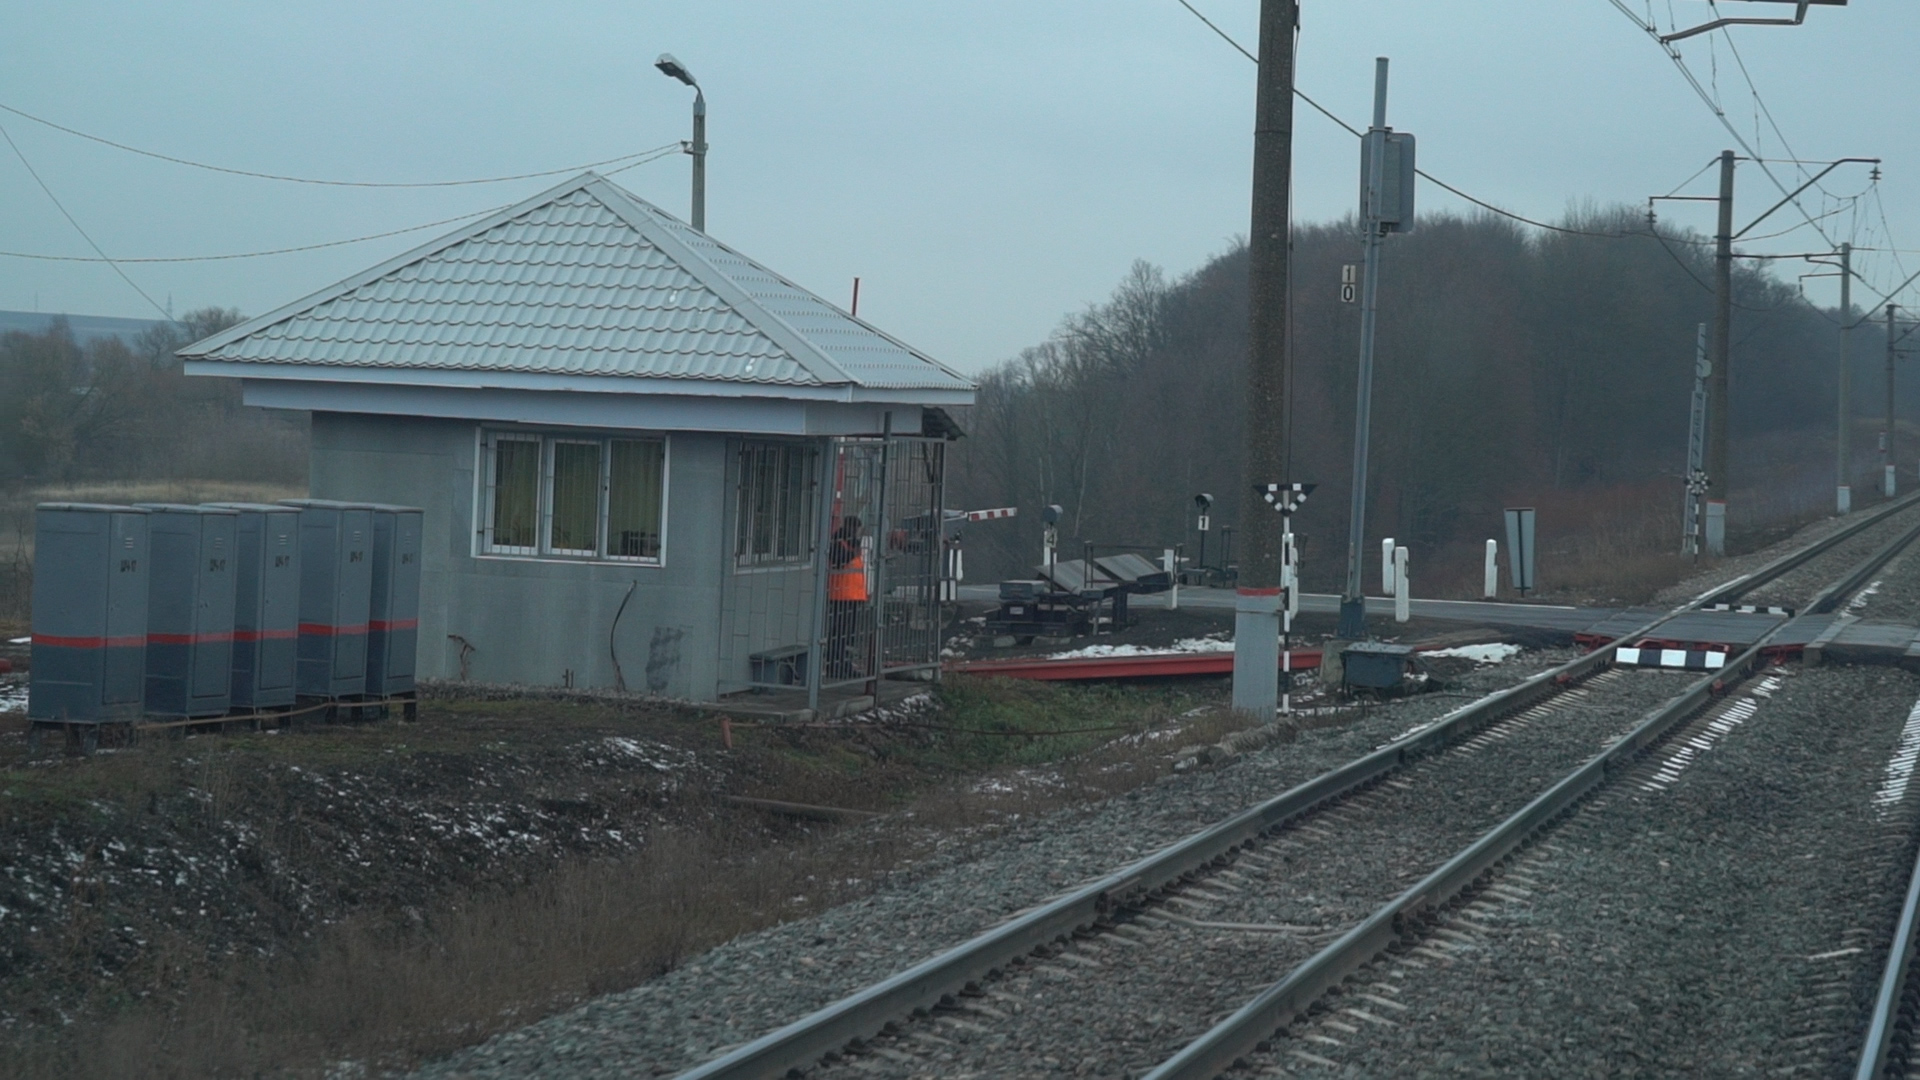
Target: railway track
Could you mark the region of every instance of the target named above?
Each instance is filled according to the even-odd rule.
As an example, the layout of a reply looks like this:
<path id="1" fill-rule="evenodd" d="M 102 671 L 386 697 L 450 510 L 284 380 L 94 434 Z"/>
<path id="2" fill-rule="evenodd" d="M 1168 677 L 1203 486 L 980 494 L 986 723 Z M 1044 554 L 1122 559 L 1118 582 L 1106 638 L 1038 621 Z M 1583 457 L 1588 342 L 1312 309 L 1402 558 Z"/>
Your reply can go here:
<path id="1" fill-rule="evenodd" d="M 1507 855 L 1503 842 L 1482 843 L 1403 894 L 1391 912 L 1364 915 L 1376 898 L 1404 886 L 1425 853 L 1455 846 L 1504 816 L 1531 817 L 1532 828 L 1558 815 L 1628 758 L 1635 759 L 1758 660 L 1765 638 L 1718 674 L 1687 684 L 1681 675 L 1610 672 L 1611 646 L 1505 689 L 1106 877 L 1035 908 L 961 945 L 682 1074 L 686 1078 L 853 1072 L 887 1075 L 1003 1075 L 1040 1066 L 1092 1072 L 1138 1072 L 1159 1061 L 1155 1076 L 1212 1076 L 1267 1041 L 1285 1021 L 1405 932 L 1423 912 L 1445 905 Z M 1661 623 L 1686 612 L 1759 594 L 1820 611 L 1854 591 L 1914 535 L 1911 498 L 1892 504 L 1622 636 L 1616 644 L 1656 634 Z M 1237 1011 L 1234 996 L 1291 968 L 1295 972 Z M 1548 778 L 1583 760 L 1589 764 L 1535 799 Z M 1842 563 L 1851 568 L 1815 595 L 1805 583 L 1833 577 Z"/>

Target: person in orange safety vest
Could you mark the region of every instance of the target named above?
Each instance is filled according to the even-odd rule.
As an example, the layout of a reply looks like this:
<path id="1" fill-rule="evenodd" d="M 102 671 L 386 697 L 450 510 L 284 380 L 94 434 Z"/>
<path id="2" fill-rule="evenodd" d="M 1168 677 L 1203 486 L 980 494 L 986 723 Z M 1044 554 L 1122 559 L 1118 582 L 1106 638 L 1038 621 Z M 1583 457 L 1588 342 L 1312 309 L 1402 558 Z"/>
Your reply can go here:
<path id="1" fill-rule="evenodd" d="M 849 515 L 843 518 L 833 534 L 829 553 L 827 673 L 829 678 L 850 678 L 858 674 L 853 646 L 860 619 L 860 612 L 870 597 L 860 533 L 863 524 L 858 517 Z"/>

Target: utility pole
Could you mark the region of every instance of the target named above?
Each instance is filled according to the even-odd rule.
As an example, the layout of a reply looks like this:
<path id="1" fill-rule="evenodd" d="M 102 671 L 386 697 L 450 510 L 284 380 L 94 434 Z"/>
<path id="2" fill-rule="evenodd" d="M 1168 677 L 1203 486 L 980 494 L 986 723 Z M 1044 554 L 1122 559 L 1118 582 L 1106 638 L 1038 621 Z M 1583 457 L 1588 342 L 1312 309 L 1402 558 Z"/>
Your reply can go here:
<path id="1" fill-rule="evenodd" d="M 1360 340 L 1347 561 L 1337 635 L 1349 641 L 1365 637 L 1364 593 L 1362 587 L 1362 552 L 1369 465 L 1370 408 L 1373 377 L 1380 249 L 1386 233 L 1411 229 L 1414 147 L 1411 135 L 1393 132 L 1386 125 L 1388 58 L 1377 57 L 1372 125 L 1363 138 L 1363 183 L 1360 219 L 1364 234 Z"/>
<path id="2" fill-rule="evenodd" d="M 1246 443 L 1240 529 L 1244 537 L 1237 583 L 1232 707 L 1264 723 L 1274 722 L 1279 705 L 1280 621 L 1282 601 L 1282 523 L 1264 496 L 1267 484 L 1289 481 L 1286 340 L 1290 234 L 1289 211 L 1293 122 L 1294 43 L 1299 14 L 1298 0 L 1261 0 L 1249 248 L 1250 292 L 1248 385 L 1245 406 Z"/>
<path id="3" fill-rule="evenodd" d="M 1896 305 L 1889 303 L 1886 308 L 1887 338 L 1885 369 L 1886 391 L 1885 418 L 1882 437 L 1883 495 L 1890 498 L 1896 494 L 1896 480 L 1894 448 L 1895 374 L 1896 348 L 1895 320 Z"/>
<path id="4" fill-rule="evenodd" d="M 1836 503 L 1838 514 L 1850 513 L 1850 414 L 1851 392 L 1850 339 L 1853 319 L 1850 299 L 1851 271 L 1851 243 L 1842 243 L 1840 250 L 1840 343 L 1837 416 Z"/>
<path id="5" fill-rule="evenodd" d="M 1705 537 L 1708 556 L 1724 556 L 1726 504 L 1729 487 L 1728 435 L 1733 207 L 1735 155 L 1728 149 L 1720 155 L 1720 181 L 1716 243 L 1715 310 L 1713 328 L 1713 355 L 1708 394 L 1708 455 L 1706 468 L 1708 487 L 1705 510 Z"/>

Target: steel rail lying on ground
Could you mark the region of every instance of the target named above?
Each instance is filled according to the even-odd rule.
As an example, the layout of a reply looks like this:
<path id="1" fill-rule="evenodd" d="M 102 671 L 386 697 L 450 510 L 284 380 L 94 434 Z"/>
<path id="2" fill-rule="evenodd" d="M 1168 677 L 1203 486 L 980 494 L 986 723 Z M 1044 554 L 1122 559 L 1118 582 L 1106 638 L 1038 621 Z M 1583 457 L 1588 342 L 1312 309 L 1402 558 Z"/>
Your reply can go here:
<path id="1" fill-rule="evenodd" d="M 1224 860 L 1226 855 L 1278 826 L 1339 799 L 1506 716 L 1518 712 L 1611 664 L 1616 647 L 1646 636 L 1673 617 L 1707 604 L 1737 598 L 1920 500 L 1919 492 L 1868 514 L 1805 549 L 1778 558 L 1755 571 L 1709 591 L 1592 652 L 1452 711 L 1429 727 L 1310 780 L 1116 872 L 1044 904 L 970 940 L 678 1075 L 677 1080 L 762 1080 L 816 1064 L 822 1056 L 869 1037 L 900 1017 L 936 1004 L 1034 949 L 1096 924 L 1124 902 Z M 1781 629 L 1777 627 L 1734 663 L 1742 663 Z"/>
<path id="2" fill-rule="evenodd" d="M 1696 714 L 1712 698 L 1762 660 L 1765 646 L 1787 626 L 1782 622 L 1722 668 L 1695 681 L 1684 692 L 1649 714 L 1639 725 L 1389 903 L 1150 1072 L 1143 1080 L 1211 1080 L 1269 1041 L 1278 1030 L 1303 1015 L 1334 986 L 1369 963 L 1475 885 L 1540 830 L 1571 811 L 1592 792 L 1635 764 L 1645 751 Z M 1920 535 L 1920 525 L 1900 535 L 1817 594 L 1805 609 L 1811 615 L 1829 610 Z"/>

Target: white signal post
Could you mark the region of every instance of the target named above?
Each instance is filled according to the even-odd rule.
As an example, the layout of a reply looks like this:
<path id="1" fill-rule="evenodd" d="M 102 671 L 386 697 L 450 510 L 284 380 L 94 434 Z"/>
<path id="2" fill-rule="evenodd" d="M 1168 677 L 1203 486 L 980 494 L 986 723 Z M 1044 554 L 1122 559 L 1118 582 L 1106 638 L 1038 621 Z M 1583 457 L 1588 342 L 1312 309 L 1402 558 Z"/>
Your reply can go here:
<path id="1" fill-rule="evenodd" d="M 1291 527 L 1291 517 L 1314 489 L 1316 484 L 1296 483 L 1256 485 L 1256 492 L 1282 516 L 1281 553 L 1281 595 L 1280 715 L 1291 716 L 1291 622 L 1298 611 L 1299 593 L 1297 566 L 1297 547 Z"/>
<path id="2" fill-rule="evenodd" d="M 1493 539 L 1488 539 L 1485 545 L 1483 594 L 1485 599 L 1491 600 L 1497 598 L 1498 584 L 1498 569 L 1497 564 L 1498 542 Z"/>
<path id="3" fill-rule="evenodd" d="M 1391 597 L 1395 594 L 1395 575 L 1394 562 L 1395 542 L 1394 538 L 1388 537 L 1381 541 L 1381 572 L 1383 595 Z"/>

